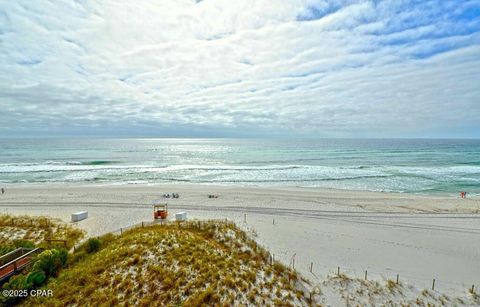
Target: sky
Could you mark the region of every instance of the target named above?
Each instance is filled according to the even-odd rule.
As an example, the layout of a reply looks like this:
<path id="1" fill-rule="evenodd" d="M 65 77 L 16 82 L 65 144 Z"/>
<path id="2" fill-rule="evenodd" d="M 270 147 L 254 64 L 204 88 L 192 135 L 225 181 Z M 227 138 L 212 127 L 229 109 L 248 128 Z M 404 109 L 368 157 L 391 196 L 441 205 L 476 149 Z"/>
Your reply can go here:
<path id="1" fill-rule="evenodd" d="M 480 0 L 397 1 L 227 0 L 102 0 L 0 1 L 0 137 L 81 136 L 170 136 L 218 137 L 233 136 L 391 137 L 480 137 Z"/>

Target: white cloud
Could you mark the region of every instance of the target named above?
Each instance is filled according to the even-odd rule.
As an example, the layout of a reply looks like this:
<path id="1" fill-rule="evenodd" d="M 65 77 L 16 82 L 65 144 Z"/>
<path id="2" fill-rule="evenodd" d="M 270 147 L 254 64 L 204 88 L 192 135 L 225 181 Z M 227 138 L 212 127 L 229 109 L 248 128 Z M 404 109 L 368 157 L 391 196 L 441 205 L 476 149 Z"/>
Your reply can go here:
<path id="1" fill-rule="evenodd" d="M 12 1 L 0 4 L 0 132 L 45 130 L 52 131 L 86 127 L 131 129 L 157 127 L 160 136 L 163 129 L 188 128 L 214 132 L 224 128 L 235 132 L 300 133 L 328 136 L 374 136 L 430 134 L 448 129 L 479 129 L 480 107 L 480 18 L 473 18 L 471 11 L 480 12 L 480 1 L 427 1 L 417 4 L 406 1 L 279 1 L 273 2 L 248 0 L 240 1 L 125 1 Z"/>

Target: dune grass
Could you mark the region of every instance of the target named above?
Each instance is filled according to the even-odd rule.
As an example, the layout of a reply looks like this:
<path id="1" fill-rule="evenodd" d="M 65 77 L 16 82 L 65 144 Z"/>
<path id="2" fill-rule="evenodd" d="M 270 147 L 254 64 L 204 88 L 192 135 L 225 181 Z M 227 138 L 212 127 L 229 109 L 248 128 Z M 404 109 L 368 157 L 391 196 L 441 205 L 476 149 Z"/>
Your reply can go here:
<path id="1" fill-rule="evenodd" d="M 18 216 L 8 215 L 0 215 L 0 244 L 2 251 L 7 251 L 17 245 L 16 242 L 25 241 L 30 242 L 39 247 L 49 247 L 45 239 L 55 239 L 66 240 L 68 249 L 72 247 L 82 238 L 83 239 L 85 232 L 71 225 L 63 223 L 61 220 L 43 217 Z"/>
<path id="2" fill-rule="evenodd" d="M 117 236 L 111 234 L 100 238 L 101 245 L 98 251 L 91 252 L 87 244 L 79 248 L 71 258 L 70 265 L 54 280 L 47 284 L 44 288 L 53 290 L 55 296 L 48 298 L 30 298 L 23 302 L 24 306 L 107 305 L 113 306 L 124 305 L 150 306 L 154 305 L 171 306 L 217 306 L 250 305 L 254 306 L 277 305 L 285 306 L 300 305 L 308 305 L 306 297 L 296 286 L 299 281 L 299 276 L 279 263 L 270 264 L 270 254 L 231 223 L 216 221 L 203 222 L 193 221 L 179 224 L 155 225 L 142 228 L 135 228 Z"/>
<path id="3" fill-rule="evenodd" d="M 318 302 L 327 304 L 333 297 L 337 297 L 342 305 L 349 306 L 480 306 L 480 299 L 470 292 L 465 296 L 450 296 L 440 292 L 427 289 L 418 288 L 410 284 L 406 284 L 401 282 L 397 283 L 393 280 L 387 279 L 382 282 L 375 280 L 365 280 L 361 278 L 349 276 L 345 274 L 335 275 L 327 276 L 319 286 L 325 291 L 329 293 L 328 297 L 321 293 L 317 297 Z"/>

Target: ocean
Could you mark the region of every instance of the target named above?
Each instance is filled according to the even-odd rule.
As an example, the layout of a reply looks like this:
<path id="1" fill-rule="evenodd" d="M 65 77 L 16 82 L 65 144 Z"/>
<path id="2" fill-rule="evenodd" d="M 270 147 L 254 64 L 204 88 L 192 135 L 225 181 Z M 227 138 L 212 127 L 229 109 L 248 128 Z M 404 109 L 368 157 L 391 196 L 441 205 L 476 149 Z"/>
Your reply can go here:
<path id="1" fill-rule="evenodd" d="M 160 139 L 135 139 L 76 138 L 72 139 L 0 139 L 0 184 L 5 185 L 16 183 L 81 183 L 92 182 L 106 184 L 127 184 L 181 182 L 226 185 L 293 186 L 432 194 L 456 194 L 460 191 L 466 191 L 472 195 L 480 194 L 480 140 L 400 139 Z"/>

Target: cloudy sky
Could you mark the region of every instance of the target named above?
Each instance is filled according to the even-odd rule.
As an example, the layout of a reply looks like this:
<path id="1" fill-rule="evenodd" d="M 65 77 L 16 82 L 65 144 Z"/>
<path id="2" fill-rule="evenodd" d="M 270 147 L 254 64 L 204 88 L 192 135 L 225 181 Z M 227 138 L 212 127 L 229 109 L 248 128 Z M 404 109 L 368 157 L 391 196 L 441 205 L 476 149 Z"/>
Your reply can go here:
<path id="1" fill-rule="evenodd" d="M 279 135 L 331 137 L 480 137 L 480 0 L 397 1 L 262 0 L 138 0 L 134 1 L 120 0 L 16 0 L 0 2 L 0 136 L 79 135 L 166 136 L 236 136 Z"/>

